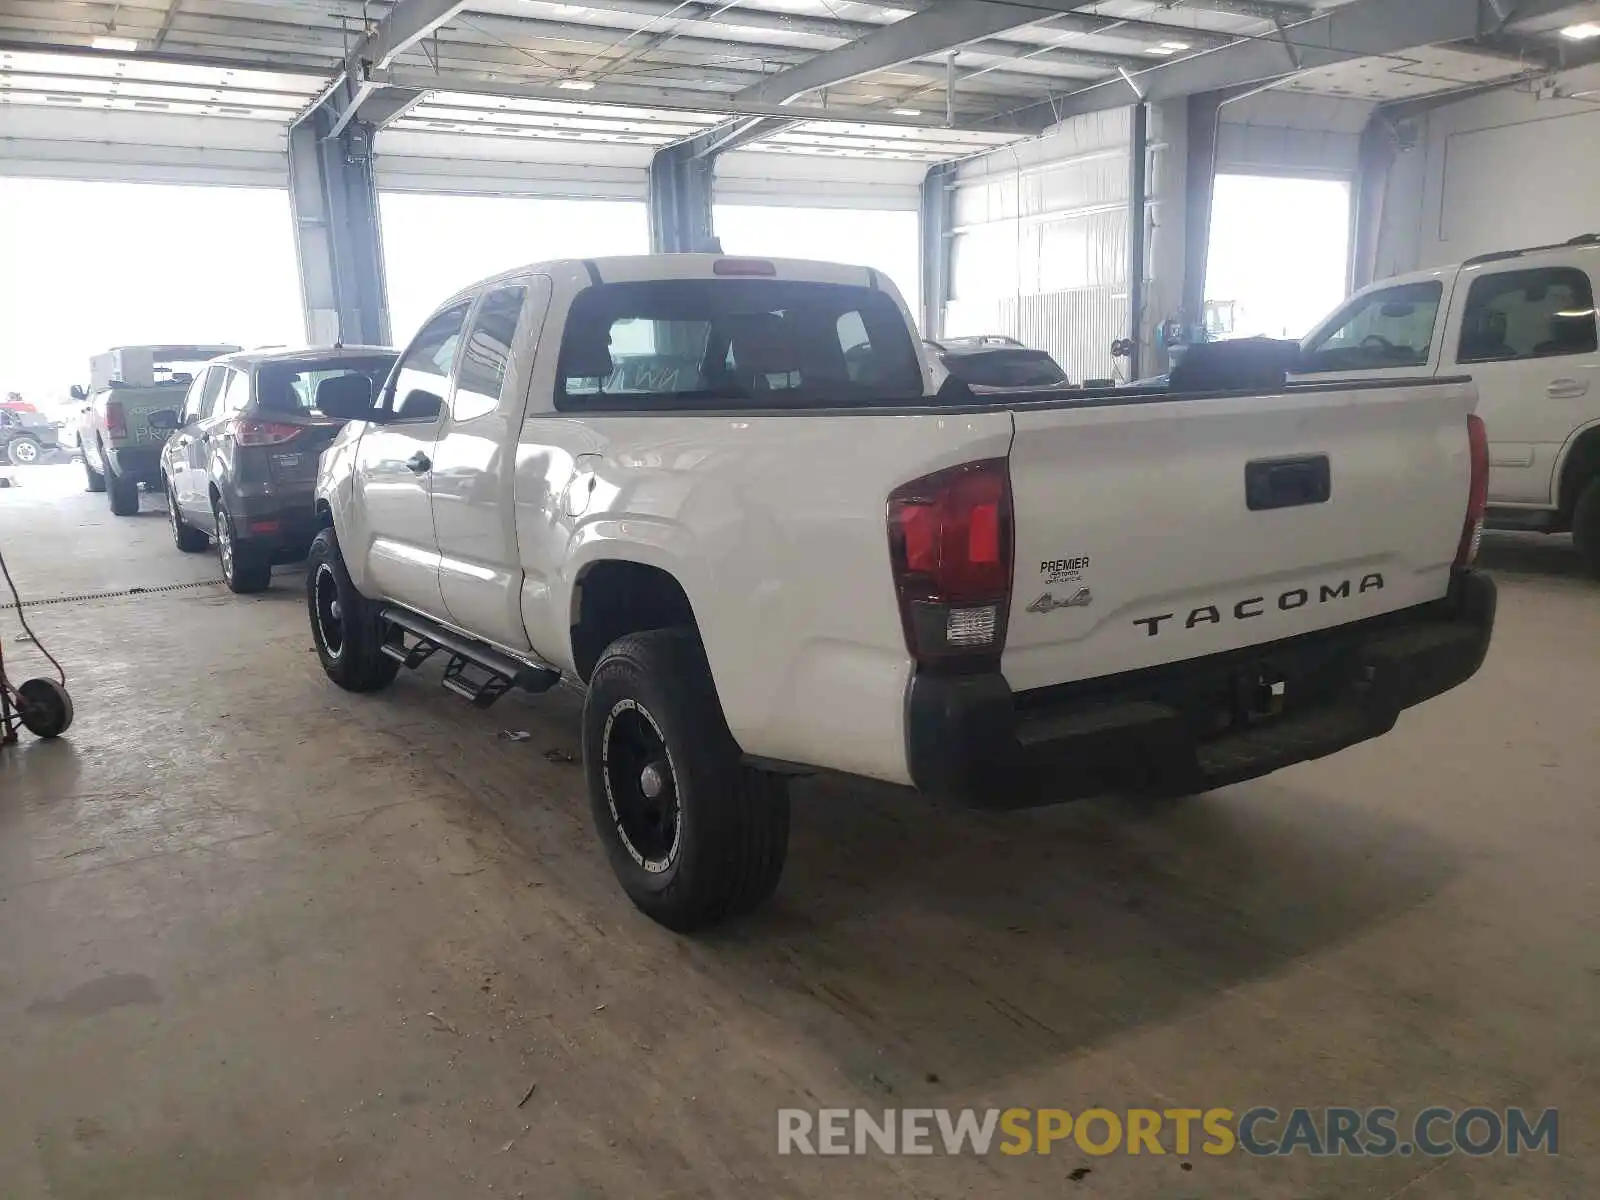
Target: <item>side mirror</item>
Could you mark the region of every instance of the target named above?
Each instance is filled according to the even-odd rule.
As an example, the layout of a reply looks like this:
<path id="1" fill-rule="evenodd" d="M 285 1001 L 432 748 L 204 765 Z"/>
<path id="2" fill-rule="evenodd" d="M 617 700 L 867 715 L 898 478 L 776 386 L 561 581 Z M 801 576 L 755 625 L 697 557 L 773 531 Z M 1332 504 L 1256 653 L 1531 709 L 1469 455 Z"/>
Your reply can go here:
<path id="1" fill-rule="evenodd" d="M 351 420 L 367 420 L 373 417 L 374 388 L 370 377 L 359 373 L 351 373 L 324 380 L 318 385 L 315 398 L 315 407 L 326 415 Z"/>
<path id="2" fill-rule="evenodd" d="M 433 393 L 420 389 L 413 389 L 405 397 L 396 414 L 397 419 L 408 421 L 425 421 L 437 418 L 442 411 L 443 401 L 441 397 Z"/>
<path id="3" fill-rule="evenodd" d="M 72 399 L 82 401 L 87 399 L 87 395 L 82 385 L 75 384 L 71 386 L 69 394 Z"/>
<path id="4" fill-rule="evenodd" d="M 159 410 L 148 414 L 146 420 L 149 427 L 156 430 L 170 432 L 181 428 L 183 424 L 183 417 L 175 410 Z"/>

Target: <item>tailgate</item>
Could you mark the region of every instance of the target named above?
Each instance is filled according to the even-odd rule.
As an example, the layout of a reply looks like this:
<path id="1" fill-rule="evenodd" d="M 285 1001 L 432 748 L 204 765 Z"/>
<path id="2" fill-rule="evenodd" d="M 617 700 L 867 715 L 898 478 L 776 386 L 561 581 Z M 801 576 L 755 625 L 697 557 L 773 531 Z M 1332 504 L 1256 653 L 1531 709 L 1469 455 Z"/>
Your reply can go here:
<path id="1" fill-rule="evenodd" d="M 120 443 L 124 441 L 138 445 L 163 445 L 169 437 L 169 431 L 150 428 L 148 421 L 149 414 L 162 410 L 182 411 L 188 389 L 180 384 L 162 389 L 139 389 L 119 388 L 109 393 L 107 401 L 121 404 L 127 430 L 126 438 L 114 439 Z"/>
<path id="2" fill-rule="evenodd" d="M 345 421 L 310 415 L 283 415 L 263 413 L 261 418 L 303 427 L 297 435 L 281 443 L 255 449 L 266 458 L 273 483 L 285 490 L 310 490 L 315 486 L 321 453 L 334 440 Z"/>
<path id="3" fill-rule="evenodd" d="M 1471 469 L 1466 417 L 1477 403 L 1471 383 L 1418 384 L 1087 406 L 1053 405 L 1017 409 L 1010 468 L 1015 518 L 1016 567 L 1003 670 L 1012 689 L 1022 691 L 1245 648 L 1422 604 L 1445 596 L 1468 502 Z"/>

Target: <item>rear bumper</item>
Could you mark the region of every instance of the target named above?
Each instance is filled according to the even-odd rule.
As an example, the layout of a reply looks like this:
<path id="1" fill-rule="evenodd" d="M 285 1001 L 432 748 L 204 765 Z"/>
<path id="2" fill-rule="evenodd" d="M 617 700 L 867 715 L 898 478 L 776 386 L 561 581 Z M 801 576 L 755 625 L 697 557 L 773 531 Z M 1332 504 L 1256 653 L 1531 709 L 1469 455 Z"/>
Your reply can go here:
<path id="1" fill-rule="evenodd" d="M 1013 694 L 999 673 L 965 677 L 918 674 L 908 695 L 907 749 L 910 772 L 919 791 L 982 808 L 1030 807 L 1115 792 L 1189 794 L 1258 777 L 1302 761 L 1319 758 L 1390 731 L 1402 711 L 1459 685 L 1477 672 L 1487 653 L 1495 618 L 1496 590 L 1492 580 L 1470 572 L 1459 574 L 1446 600 L 1386 617 L 1236 653 L 1031 693 Z M 1271 683 L 1282 682 L 1281 699 L 1269 701 Z"/>
<path id="2" fill-rule="evenodd" d="M 267 491 L 249 488 L 229 498 L 229 511 L 233 514 L 237 538 L 267 550 L 290 552 L 300 552 L 306 549 L 317 533 L 314 486 L 308 484 L 304 489 Z"/>

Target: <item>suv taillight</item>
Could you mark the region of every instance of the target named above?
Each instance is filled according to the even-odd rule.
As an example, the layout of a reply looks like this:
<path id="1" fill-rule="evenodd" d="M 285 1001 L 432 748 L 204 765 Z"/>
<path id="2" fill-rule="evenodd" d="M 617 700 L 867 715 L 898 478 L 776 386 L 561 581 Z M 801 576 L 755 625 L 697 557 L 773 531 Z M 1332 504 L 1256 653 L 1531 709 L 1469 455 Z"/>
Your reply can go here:
<path id="1" fill-rule="evenodd" d="M 121 401 L 113 399 L 106 402 L 105 424 L 108 435 L 114 438 L 125 438 L 128 433 L 125 411 Z"/>
<path id="2" fill-rule="evenodd" d="M 1004 646 L 1013 572 L 1012 502 L 1007 460 L 999 458 L 964 464 L 910 482 L 895 489 L 889 497 L 888 520 L 890 554 L 908 651 L 920 665 L 998 658 Z"/>
<path id="3" fill-rule="evenodd" d="M 1490 470 L 1489 451 L 1486 428 L 1481 418 L 1474 414 L 1468 416 L 1471 474 L 1468 505 L 1455 562 L 1455 567 L 1463 569 L 1472 565 L 1478 553 L 1486 514 Z"/>
<path id="4" fill-rule="evenodd" d="M 232 434 L 238 445 L 248 447 L 280 444 L 291 440 L 302 432 L 303 426 L 240 417 L 234 420 Z"/>

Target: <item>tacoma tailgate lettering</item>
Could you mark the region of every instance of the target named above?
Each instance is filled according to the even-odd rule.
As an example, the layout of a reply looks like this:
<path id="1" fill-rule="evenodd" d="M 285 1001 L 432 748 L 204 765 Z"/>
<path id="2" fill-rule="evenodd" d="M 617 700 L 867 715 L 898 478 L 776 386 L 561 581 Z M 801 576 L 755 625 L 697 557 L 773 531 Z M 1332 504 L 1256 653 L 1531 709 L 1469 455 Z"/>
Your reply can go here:
<path id="1" fill-rule="evenodd" d="M 1382 573 L 1369 573 L 1358 582 L 1348 579 L 1335 586 L 1320 585 L 1320 604 L 1352 598 L 1352 590 L 1357 596 L 1385 589 L 1385 582 Z M 1191 609 L 1184 623 L 1184 628 L 1190 631 L 1203 624 L 1222 624 L 1224 605 L 1209 604 Z M 1296 587 L 1283 592 L 1274 599 L 1280 611 L 1288 612 L 1303 608 L 1312 602 L 1309 589 Z M 1233 604 L 1231 611 L 1235 620 L 1255 619 L 1264 615 L 1267 602 L 1265 597 L 1250 597 Z M 1161 636 L 1163 623 L 1177 619 L 1178 613 L 1167 613 L 1133 620 L 1134 625 L 1144 628 L 1150 637 Z"/>

